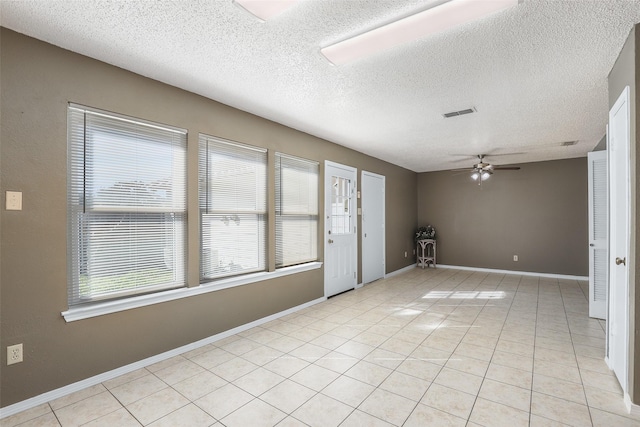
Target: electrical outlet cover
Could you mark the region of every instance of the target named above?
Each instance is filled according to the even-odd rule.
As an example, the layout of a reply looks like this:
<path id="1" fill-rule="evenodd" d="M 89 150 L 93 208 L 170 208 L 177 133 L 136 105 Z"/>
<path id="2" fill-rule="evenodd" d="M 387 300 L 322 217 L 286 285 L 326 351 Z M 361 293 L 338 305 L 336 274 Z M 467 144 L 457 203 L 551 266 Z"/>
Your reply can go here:
<path id="1" fill-rule="evenodd" d="M 15 344 L 17 345 L 7 346 L 7 365 L 10 365 L 22 362 L 23 360 L 23 344 Z"/>

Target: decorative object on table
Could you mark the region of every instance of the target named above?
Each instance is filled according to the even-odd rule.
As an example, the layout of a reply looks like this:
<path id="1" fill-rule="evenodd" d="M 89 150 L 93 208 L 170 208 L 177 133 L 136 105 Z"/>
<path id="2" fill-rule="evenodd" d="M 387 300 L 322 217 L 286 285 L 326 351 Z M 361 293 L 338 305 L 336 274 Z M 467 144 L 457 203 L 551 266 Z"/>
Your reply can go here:
<path id="1" fill-rule="evenodd" d="M 435 238 L 436 232 L 434 227 L 430 225 L 426 225 L 428 226 L 419 227 L 416 232 L 414 237 L 414 241 L 417 242 L 420 240 L 431 239 L 431 240 L 435 240 Z"/>

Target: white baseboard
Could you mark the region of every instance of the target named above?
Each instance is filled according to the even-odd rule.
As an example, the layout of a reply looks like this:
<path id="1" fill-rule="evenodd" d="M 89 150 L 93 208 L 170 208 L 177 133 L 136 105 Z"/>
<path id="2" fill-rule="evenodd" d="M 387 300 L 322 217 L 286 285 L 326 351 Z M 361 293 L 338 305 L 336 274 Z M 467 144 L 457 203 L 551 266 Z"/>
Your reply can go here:
<path id="1" fill-rule="evenodd" d="M 630 397 L 628 393 L 624 393 L 624 403 L 628 413 L 631 415 L 636 416 L 640 416 L 640 405 L 637 405 L 632 402 Z"/>
<path id="2" fill-rule="evenodd" d="M 416 264 L 412 264 L 410 265 L 390 273 L 386 273 L 384 277 L 385 278 L 387 278 L 399 275 L 412 270 L 416 268 Z"/>
<path id="3" fill-rule="evenodd" d="M 268 322 L 317 304 L 326 301 L 326 297 L 322 297 L 303 304 L 240 326 L 183 346 L 139 361 L 68 385 L 42 394 L 0 409 L 0 419 L 4 418 L 81 390 L 93 386 L 122 375 L 167 359 L 212 343 Z"/>
<path id="4" fill-rule="evenodd" d="M 504 274 L 508 274 L 530 276 L 545 277 L 569 280 L 588 281 L 588 276 L 582 276 L 566 275 L 550 273 L 527 272 L 523 271 L 505 270 L 485 268 L 472 267 L 437 264 L 437 268 L 452 269 L 474 271 L 495 273 Z"/>
<path id="5" fill-rule="evenodd" d="M 610 365 L 609 360 L 609 356 L 605 356 L 604 359 L 604 363 L 608 364 L 607 365 L 607 369 L 608 367 L 610 371 L 613 371 L 613 366 Z"/>

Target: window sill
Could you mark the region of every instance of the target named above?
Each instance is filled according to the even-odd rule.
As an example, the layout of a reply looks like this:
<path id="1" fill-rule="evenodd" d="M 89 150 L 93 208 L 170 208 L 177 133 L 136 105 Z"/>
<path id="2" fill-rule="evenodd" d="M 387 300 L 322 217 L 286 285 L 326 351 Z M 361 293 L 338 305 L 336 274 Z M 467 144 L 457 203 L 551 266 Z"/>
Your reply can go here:
<path id="1" fill-rule="evenodd" d="M 87 306 L 71 308 L 61 313 L 66 322 L 70 322 L 103 315 L 175 300 L 239 286 L 258 282 L 321 268 L 323 262 L 311 262 L 305 264 L 282 268 L 272 272 L 261 272 L 209 282 L 196 287 L 176 289 L 147 295 L 137 296 L 125 299 L 98 303 Z"/>

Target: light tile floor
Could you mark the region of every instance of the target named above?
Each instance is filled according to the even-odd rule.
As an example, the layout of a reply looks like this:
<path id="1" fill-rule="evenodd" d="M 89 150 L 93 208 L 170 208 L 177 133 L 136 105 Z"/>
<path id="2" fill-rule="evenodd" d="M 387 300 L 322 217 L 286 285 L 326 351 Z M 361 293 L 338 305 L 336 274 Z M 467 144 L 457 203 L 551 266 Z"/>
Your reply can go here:
<path id="1" fill-rule="evenodd" d="M 604 322 L 588 318 L 587 283 L 577 281 L 439 269 L 417 269 L 377 282 L 204 347 L 111 380 L 1 420 L 3 426 L 230 426 L 509 426 L 640 426 L 640 419 L 626 414 L 619 385 L 604 361 Z"/>

